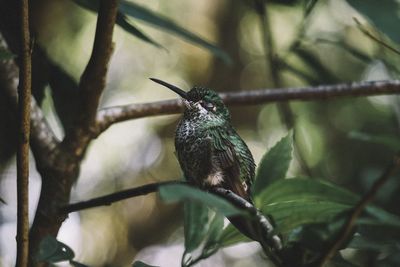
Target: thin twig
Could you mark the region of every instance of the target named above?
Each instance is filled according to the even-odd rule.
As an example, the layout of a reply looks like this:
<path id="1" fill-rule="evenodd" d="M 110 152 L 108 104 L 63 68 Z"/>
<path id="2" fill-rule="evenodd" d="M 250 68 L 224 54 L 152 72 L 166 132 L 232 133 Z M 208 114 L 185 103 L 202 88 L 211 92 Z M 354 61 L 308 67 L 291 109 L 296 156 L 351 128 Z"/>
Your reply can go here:
<path id="1" fill-rule="evenodd" d="M 354 83 L 347 83 L 331 85 L 322 85 L 313 87 L 291 88 L 282 89 L 278 90 L 274 89 L 266 89 L 227 93 L 221 93 L 220 95 L 226 104 L 230 106 L 237 105 L 253 105 L 285 101 L 308 101 L 325 100 L 343 97 L 353 97 L 400 94 L 400 80 L 387 80 L 383 81 L 366 81 Z M 97 126 L 95 131 L 95 135 L 99 135 L 114 123 L 151 116 L 173 114 L 179 113 L 183 108 L 181 101 L 179 99 L 140 104 L 133 104 L 122 106 L 111 107 L 99 110 L 97 118 Z"/>
<path id="2" fill-rule="evenodd" d="M 182 181 L 169 181 L 165 182 L 152 183 L 137 187 L 125 190 L 110 194 L 84 201 L 71 204 L 65 206 L 60 208 L 60 213 L 69 213 L 91 208 L 102 206 L 110 205 L 115 202 L 130 198 L 144 195 L 156 192 L 159 188 L 161 186 L 172 184 L 179 184 L 186 183 Z"/>
<path id="3" fill-rule="evenodd" d="M 393 174 L 399 169 L 400 165 L 400 158 L 397 154 L 394 159 L 391 163 L 385 170 L 379 179 L 376 180 L 370 189 L 363 197 L 354 208 L 352 212 L 335 240 L 332 245 L 329 249 L 321 258 L 316 266 L 320 266 L 323 267 L 337 252 L 341 247 L 343 243 L 349 238 L 356 224 L 357 220 L 368 204 L 373 201 L 377 193 Z"/>
<path id="4" fill-rule="evenodd" d="M 18 92 L 18 122 L 19 120 L 17 159 L 17 245 L 17 252 L 16 267 L 27 267 L 29 256 L 29 147 L 30 125 L 31 82 L 32 78 L 30 44 L 29 21 L 29 11 L 28 0 L 21 0 L 21 30 L 20 55 L 19 60 L 20 68 Z"/>

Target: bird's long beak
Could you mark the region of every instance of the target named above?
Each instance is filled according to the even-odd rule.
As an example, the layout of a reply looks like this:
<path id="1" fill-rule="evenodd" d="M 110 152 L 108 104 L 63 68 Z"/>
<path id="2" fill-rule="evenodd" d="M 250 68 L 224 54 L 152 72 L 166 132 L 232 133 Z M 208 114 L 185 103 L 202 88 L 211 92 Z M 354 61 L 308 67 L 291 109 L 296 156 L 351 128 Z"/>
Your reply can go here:
<path id="1" fill-rule="evenodd" d="M 149 79 L 168 88 L 176 93 L 183 98 L 183 99 L 188 100 L 187 92 L 179 88 L 164 81 L 155 78 L 151 78 Z"/>

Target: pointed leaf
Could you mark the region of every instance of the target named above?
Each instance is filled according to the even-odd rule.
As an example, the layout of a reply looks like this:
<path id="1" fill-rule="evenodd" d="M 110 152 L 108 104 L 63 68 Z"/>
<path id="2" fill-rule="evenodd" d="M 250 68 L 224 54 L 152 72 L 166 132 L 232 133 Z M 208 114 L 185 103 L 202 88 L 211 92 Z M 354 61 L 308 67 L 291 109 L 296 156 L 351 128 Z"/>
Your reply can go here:
<path id="1" fill-rule="evenodd" d="M 159 48 L 163 47 L 162 46 L 153 40 L 141 31 L 135 26 L 130 22 L 129 22 L 124 14 L 120 12 L 117 13 L 116 24 L 119 26 L 127 32 L 146 42 L 147 42 Z M 84 8 L 97 13 L 99 1 L 87 0 L 73 0 L 75 3 Z"/>
<path id="2" fill-rule="evenodd" d="M 193 251 L 199 247 L 202 241 L 203 241 L 208 230 L 208 220 L 209 222 L 208 211 L 209 209 L 203 204 L 198 202 L 192 201 L 188 201 L 184 203 L 184 226 L 185 248 L 185 253 L 189 253 Z"/>
<path id="3" fill-rule="evenodd" d="M 162 46 L 158 43 L 149 37 L 141 31 L 135 26 L 130 22 L 128 22 L 126 17 L 122 14 L 119 12 L 118 12 L 116 21 L 117 25 L 129 33 L 144 41 L 153 45 L 159 48 L 162 48 Z"/>
<path id="4" fill-rule="evenodd" d="M 161 199 L 168 203 L 174 202 L 190 200 L 205 204 L 206 205 L 211 208 L 213 208 L 220 212 L 226 216 L 230 216 L 242 214 L 245 212 L 237 208 L 230 203 L 226 200 L 218 196 L 214 195 L 193 187 L 186 185 L 165 185 L 160 187 L 159 192 Z"/>
<path id="5" fill-rule="evenodd" d="M 153 26 L 154 26 L 178 36 L 194 44 L 202 47 L 208 50 L 216 56 L 222 59 L 226 63 L 231 65 L 232 61 L 228 54 L 221 49 L 200 37 L 176 24 L 176 23 L 169 19 L 159 14 L 154 13 L 154 12 L 132 2 L 124 1 L 120 1 L 120 10 L 125 14 L 148 23 Z"/>
<path id="6" fill-rule="evenodd" d="M 398 26 L 400 23 L 400 18 L 399 14 L 400 10 L 400 2 L 396 0 L 383 0 L 379 1 L 373 0 L 347 0 L 347 2 L 363 15 L 370 19 L 375 26 L 382 32 L 394 41 L 398 43 L 400 42 L 400 33 L 398 30 Z"/>
<path id="7" fill-rule="evenodd" d="M 290 132 L 277 143 L 262 157 L 261 161 L 257 170 L 257 174 L 253 185 L 252 190 L 254 196 L 258 196 L 267 186 L 279 179 L 284 179 L 292 158 L 293 142 L 293 137 L 292 132 Z"/>

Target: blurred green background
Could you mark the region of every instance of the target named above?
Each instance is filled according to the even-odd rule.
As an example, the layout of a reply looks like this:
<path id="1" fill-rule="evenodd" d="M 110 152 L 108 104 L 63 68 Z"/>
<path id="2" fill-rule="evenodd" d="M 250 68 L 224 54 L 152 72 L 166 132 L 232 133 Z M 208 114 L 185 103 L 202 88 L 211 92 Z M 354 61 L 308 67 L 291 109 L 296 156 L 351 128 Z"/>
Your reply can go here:
<path id="1" fill-rule="evenodd" d="M 397 1 L 344 1 L 282 1 L 265 1 L 191 0 L 182 1 L 136 0 L 137 4 L 168 18 L 190 31 L 215 44 L 231 56 L 230 64 L 209 51 L 166 31 L 132 18 L 127 19 L 163 47 L 160 48 L 145 42 L 117 27 L 114 33 L 115 49 L 110 65 L 106 89 L 101 100 L 101 107 L 156 101 L 176 97 L 173 93 L 151 82 L 148 77 L 156 77 L 187 89 L 194 85 L 208 86 L 219 92 L 281 87 L 297 87 L 367 80 L 398 79 L 400 56 L 365 35 L 362 30 L 372 33 L 391 46 L 398 47 L 400 36 L 398 29 L 400 9 Z M 390 161 L 395 151 L 400 119 L 399 99 L 396 95 L 309 102 L 293 102 L 289 104 L 296 142 L 296 158 L 289 169 L 289 176 L 304 175 L 328 180 L 361 194 L 366 191 Z M 179 205 L 164 205 L 154 194 L 123 201 L 108 207 L 102 207 L 72 214 L 62 227 L 58 239 L 72 247 L 79 261 L 92 266 L 128 266 L 136 258 L 150 264 L 164 266 L 178 266 L 183 249 L 182 212 Z M 71 203 L 147 183 L 181 178 L 181 172 L 174 154 L 173 137 L 179 115 L 140 119 L 116 124 L 103 133 L 91 144 L 84 160 L 79 178 L 73 190 Z M 35 40 L 55 63 L 78 81 L 91 53 L 96 21 L 95 14 L 69 0 L 37 0 L 32 3 L 32 24 Z M 257 163 L 266 150 L 288 132 L 278 104 L 232 107 L 233 124 L 249 146 Z M 0 266 L 14 265 L 16 211 L 15 158 L 8 139 L 0 138 L 0 195 L 8 204 L 0 206 Z M 256 266 L 264 257 L 256 243 L 248 243 L 223 250 L 197 266 Z M 59 137 L 63 137 L 63 127 L 55 112 L 58 106 L 73 105 L 68 98 L 47 88 L 44 92 L 36 92 L 36 98 L 42 98 L 41 105 L 51 125 Z M 392 213 L 400 214 L 399 179 L 392 179 L 380 192 L 376 202 Z M 40 181 L 32 158 L 31 165 L 31 220 L 38 200 Z M 273 66 L 281 78 L 278 82 L 271 67 L 271 57 Z M 265 36 L 272 39 L 273 49 L 266 43 Z M 362 261 L 369 256 L 353 254 Z M 12 122 L 5 122 L 3 134 Z M 266 10 L 268 16 L 263 19 L 262 14 Z M 363 25 L 358 26 L 354 17 Z"/>

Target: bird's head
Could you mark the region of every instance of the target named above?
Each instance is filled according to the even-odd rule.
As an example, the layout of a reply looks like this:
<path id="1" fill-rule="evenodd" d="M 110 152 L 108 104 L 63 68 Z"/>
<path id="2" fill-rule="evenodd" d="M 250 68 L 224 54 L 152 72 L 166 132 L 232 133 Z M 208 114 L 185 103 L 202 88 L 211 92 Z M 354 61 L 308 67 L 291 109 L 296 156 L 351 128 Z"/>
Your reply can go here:
<path id="1" fill-rule="evenodd" d="M 227 108 L 218 94 L 214 91 L 210 89 L 196 86 L 187 92 L 175 86 L 155 78 L 150 78 L 151 80 L 164 86 L 168 88 L 176 93 L 181 96 L 187 112 L 211 113 L 217 116 L 221 116 L 224 120 L 230 120 L 230 116 L 229 112 Z"/>

